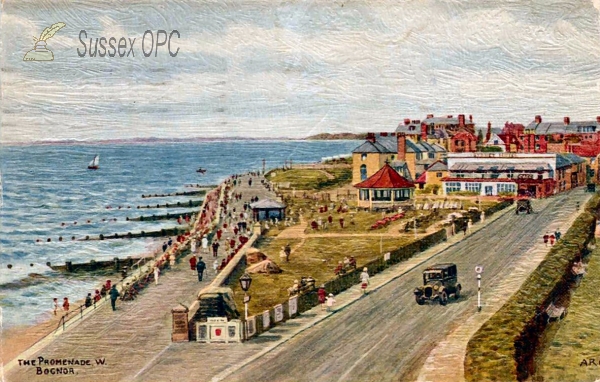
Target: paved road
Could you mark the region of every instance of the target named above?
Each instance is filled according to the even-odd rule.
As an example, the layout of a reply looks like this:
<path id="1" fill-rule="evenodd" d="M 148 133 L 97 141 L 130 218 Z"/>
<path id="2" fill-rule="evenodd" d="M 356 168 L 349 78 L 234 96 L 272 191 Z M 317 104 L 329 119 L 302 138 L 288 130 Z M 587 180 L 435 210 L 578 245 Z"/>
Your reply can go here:
<path id="1" fill-rule="evenodd" d="M 476 282 L 473 269 L 476 264 L 484 265 L 485 270 L 482 286 L 485 300 L 485 290 L 498 285 L 511 270 L 516 260 L 525 255 L 527 251 L 544 233 L 547 226 L 561 216 L 575 212 L 575 201 L 582 198 L 582 192 L 577 191 L 563 194 L 553 198 L 534 202 L 535 213 L 531 215 L 519 215 L 509 214 L 442 253 L 433 259 L 352 305 L 311 330 L 305 332 L 232 375 L 226 380 L 233 381 L 401 381 L 416 380 L 418 371 L 435 343 L 443 339 L 457 323 L 462 322 L 475 312 L 476 298 Z M 422 283 L 421 271 L 428 265 L 440 262 L 453 262 L 457 264 L 463 293 L 459 301 L 451 301 L 446 307 L 438 304 L 419 306 L 414 301 L 413 288 Z M 451 365 L 439 365 L 439 367 L 454 367 Z"/>

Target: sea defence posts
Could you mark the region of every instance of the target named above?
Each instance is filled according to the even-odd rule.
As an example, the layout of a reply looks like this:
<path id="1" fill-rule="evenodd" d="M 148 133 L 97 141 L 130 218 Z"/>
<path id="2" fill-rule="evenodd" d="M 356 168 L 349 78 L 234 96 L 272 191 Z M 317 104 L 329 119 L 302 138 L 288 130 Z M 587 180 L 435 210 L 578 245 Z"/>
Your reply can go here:
<path id="1" fill-rule="evenodd" d="M 202 205 L 203 204 L 203 200 L 198 200 L 194 201 L 190 200 L 187 202 L 168 203 L 161 205 L 161 204 L 141 206 L 138 206 L 135 208 L 140 209 L 161 208 L 172 208 L 193 207 L 198 207 Z"/>
<path id="2" fill-rule="evenodd" d="M 190 210 L 188 211 L 184 211 L 180 213 L 176 213 L 172 214 L 168 213 L 164 215 L 156 215 L 140 216 L 131 218 L 127 217 L 126 220 L 129 221 L 150 221 L 161 220 L 176 219 L 181 216 L 184 217 L 187 215 L 190 216 L 197 213 L 197 210 Z"/>
<path id="3" fill-rule="evenodd" d="M 180 192 L 165 194 L 142 194 L 141 198 L 152 198 L 162 197 L 183 196 L 194 196 L 203 195 L 207 193 L 208 189 L 203 188 L 196 191 L 192 191 Z"/>
<path id="4" fill-rule="evenodd" d="M 154 256 L 147 256 L 145 257 L 135 257 L 137 258 L 129 257 L 122 259 L 115 257 L 114 259 L 110 260 L 99 261 L 91 260 L 85 263 L 72 263 L 71 261 L 67 261 L 64 265 L 53 265 L 49 262 L 46 264 L 52 269 L 56 271 L 69 272 L 91 272 L 101 270 L 107 270 L 122 271 L 122 267 L 127 267 L 130 269 L 138 262 L 145 259 L 147 261 L 154 259 Z"/>

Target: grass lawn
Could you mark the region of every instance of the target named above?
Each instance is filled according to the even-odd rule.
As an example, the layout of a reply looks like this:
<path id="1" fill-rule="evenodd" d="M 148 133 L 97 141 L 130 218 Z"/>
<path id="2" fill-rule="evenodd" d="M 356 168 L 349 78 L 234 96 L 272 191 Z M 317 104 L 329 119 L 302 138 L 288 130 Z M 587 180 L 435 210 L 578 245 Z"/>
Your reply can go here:
<path id="1" fill-rule="evenodd" d="M 598 366 L 600 358 L 600 300 L 597 293 L 600 289 L 600 248 L 597 248 L 590 256 L 588 272 L 582 280 L 580 285 L 574 291 L 567 316 L 562 322 L 551 324 L 558 327 L 554 336 L 543 353 L 538 363 L 538 369 L 534 380 L 554 381 L 594 381 L 600 378 L 600 367 Z M 596 366 L 579 366 L 585 358 L 588 363 L 592 357 L 595 361 Z"/>
<path id="2" fill-rule="evenodd" d="M 254 315 L 269 309 L 289 298 L 287 289 L 293 285 L 294 280 L 298 280 L 303 276 L 311 276 L 316 279 L 317 286 L 336 277 L 333 271 L 339 261 L 343 260 L 345 256 L 354 256 L 359 267 L 364 264 L 380 256 L 380 238 L 362 237 L 332 240 L 331 238 L 313 238 L 305 239 L 304 243 L 291 254 L 289 263 L 279 260 L 280 249 L 288 242 L 293 250 L 300 241 L 299 239 L 290 240 L 286 239 L 268 238 L 263 239 L 258 245 L 259 249 L 282 268 L 283 273 L 270 275 L 258 274 L 252 274 L 253 281 L 249 292 L 252 298 L 249 304 L 249 314 Z M 383 253 L 396 249 L 413 239 L 404 237 L 402 238 L 382 238 Z M 236 306 L 240 309 L 243 305 L 243 292 L 237 282 L 230 286 L 234 291 Z"/>
<path id="3" fill-rule="evenodd" d="M 270 171 L 265 175 L 266 179 L 273 182 L 280 183 L 290 182 L 290 188 L 294 188 L 298 190 L 320 190 L 338 187 L 350 183 L 352 176 L 352 169 L 347 167 L 342 167 L 338 168 L 327 168 L 326 170 L 308 169 L 292 169 L 286 170 L 278 169 Z M 328 174 L 334 178 L 329 179 Z"/>

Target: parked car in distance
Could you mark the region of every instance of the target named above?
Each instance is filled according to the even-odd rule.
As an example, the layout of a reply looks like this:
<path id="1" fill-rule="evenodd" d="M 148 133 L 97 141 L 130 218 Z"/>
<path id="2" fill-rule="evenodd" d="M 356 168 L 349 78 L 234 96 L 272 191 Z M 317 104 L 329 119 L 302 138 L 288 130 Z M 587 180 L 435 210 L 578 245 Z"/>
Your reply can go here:
<path id="1" fill-rule="evenodd" d="M 419 305 L 423 305 L 427 301 L 433 301 L 437 299 L 441 305 L 446 305 L 450 296 L 454 296 L 455 299 L 458 299 L 462 288 L 457 279 L 457 268 L 455 264 L 451 263 L 441 263 L 426 268 L 423 272 L 423 286 L 417 287 L 414 291 L 416 301 Z"/>

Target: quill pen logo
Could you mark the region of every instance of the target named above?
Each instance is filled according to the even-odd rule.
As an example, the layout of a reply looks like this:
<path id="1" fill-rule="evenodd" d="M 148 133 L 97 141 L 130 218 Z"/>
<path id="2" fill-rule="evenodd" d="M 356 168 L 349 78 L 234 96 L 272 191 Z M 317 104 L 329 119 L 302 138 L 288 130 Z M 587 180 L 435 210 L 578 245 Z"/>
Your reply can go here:
<path id="1" fill-rule="evenodd" d="M 63 22 L 58 22 L 49 27 L 45 28 L 39 38 L 35 37 L 34 38 L 35 43 L 34 48 L 26 53 L 22 61 L 53 61 L 54 57 L 53 52 L 47 48 L 47 44 L 46 41 L 52 37 L 57 31 L 67 25 Z"/>

